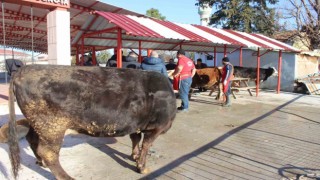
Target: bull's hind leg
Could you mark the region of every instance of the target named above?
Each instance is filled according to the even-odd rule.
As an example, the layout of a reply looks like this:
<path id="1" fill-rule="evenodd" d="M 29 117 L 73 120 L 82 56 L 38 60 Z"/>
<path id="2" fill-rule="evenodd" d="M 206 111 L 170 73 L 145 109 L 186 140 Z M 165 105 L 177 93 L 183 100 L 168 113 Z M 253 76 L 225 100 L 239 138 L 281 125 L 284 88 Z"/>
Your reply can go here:
<path id="1" fill-rule="evenodd" d="M 52 126 L 49 125 L 45 127 L 47 128 L 42 128 L 43 132 L 39 132 L 39 144 L 37 150 L 38 155 L 42 158 L 42 160 L 47 166 L 51 171 L 55 178 L 59 180 L 69 180 L 74 179 L 68 175 L 64 170 L 61 165 L 59 161 L 59 154 L 63 140 L 66 129 L 68 129 L 63 126 L 60 126 L 56 124 Z M 46 132 L 43 131 L 46 130 Z"/>
<path id="2" fill-rule="evenodd" d="M 44 162 L 50 170 L 57 180 L 73 180 L 73 178 L 68 175 L 64 170 L 61 165 L 59 159 L 59 152 L 61 147 L 62 139 L 61 140 L 59 139 L 60 142 L 51 143 L 47 144 L 47 142 L 42 142 L 42 140 L 40 140 L 38 151 L 39 154 L 42 158 Z"/>
<path id="3" fill-rule="evenodd" d="M 140 154 L 140 149 L 139 145 L 141 138 L 141 133 L 132 133 L 134 134 L 130 134 L 130 138 L 132 142 L 132 155 L 131 155 L 134 160 L 137 160 L 139 158 Z"/>
<path id="4" fill-rule="evenodd" d="M 138 172 L 144 174 L 148 173 L 148 169 L 146 169 L 146 157 L 149 150 L 151 146 L 154 141 L 162 132 L 162 130 L 157 129 L 153 129 L 155 130 L 149 131 L 144 133 L 144 139 L 143 137 L 142 147 L 140 152 L 140 156 L 138 160 L 137 161 L 137 166 Z"/>

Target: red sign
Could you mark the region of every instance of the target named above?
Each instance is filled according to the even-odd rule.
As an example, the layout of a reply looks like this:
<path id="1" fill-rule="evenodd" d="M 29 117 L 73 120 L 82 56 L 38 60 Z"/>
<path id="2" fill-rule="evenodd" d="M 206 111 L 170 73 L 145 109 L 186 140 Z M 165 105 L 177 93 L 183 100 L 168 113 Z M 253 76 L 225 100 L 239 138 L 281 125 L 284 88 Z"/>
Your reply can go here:
<path id="1" fill-rule="evenodd" d="M 66 9 L 70 8 L 70 0 L 5 0 L 5 2 L 17 4 L 34 6 L 35 7 L 48 9 L 57 8 L 66 8 Z"/>

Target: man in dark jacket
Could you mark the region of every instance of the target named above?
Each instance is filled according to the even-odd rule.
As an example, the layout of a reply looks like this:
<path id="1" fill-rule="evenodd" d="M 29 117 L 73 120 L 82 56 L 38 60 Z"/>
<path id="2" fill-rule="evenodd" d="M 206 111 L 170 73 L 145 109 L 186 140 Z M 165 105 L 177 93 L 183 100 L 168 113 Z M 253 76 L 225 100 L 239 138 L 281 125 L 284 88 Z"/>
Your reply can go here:
<path id="1" fill-rule="evenodd" d="M 140 64 L 141 63 L 137 62 L 137 56 L 134 52 L 130 52 L 126 58 L 122 61 L 122 66 L 123 68 L 127 68 L 140 69 Z"/>
<path id="2" fill-rule="evenodd" d="M 167 77 L 168 77 L 167 69 L 166 68 L 163 61 L 159 57 L 158 53 L 156 51 L 152 51 L 150 57 L 146 57 L 143 61 L 141 65 L 141 69 L 151 71 L 155 71 L 161 73 Z"/>
<path id="3" fill-rule="evenodd" d="M 200 58 L 198 58 L 197 61 L 196 66 L 195 64 L 196 69 L 200 69 L 207 68 L 207 65 L 204 63 L 202 63 L 202 59 Z"/>
<path id="4" fill-rule="evenodd" d="M 169 61 L 169 63 L 165 65 L 167 70 L 174 70 L 176 68 L 176 64 L 174 63 L 174 59 L 171 58 Z"/>
<path id="5" fill-rule="evenodd" d="M 111 55 L 113 56 L 107 61 L 106 66 L 107 67 L 117 67 L 117 52 L 115 49 L 114 54 L 115 55 Z M 123 50 L 122 53 L 122 60 L 123 62 L 126 58 L 126 56 L 123 56 Z"/>

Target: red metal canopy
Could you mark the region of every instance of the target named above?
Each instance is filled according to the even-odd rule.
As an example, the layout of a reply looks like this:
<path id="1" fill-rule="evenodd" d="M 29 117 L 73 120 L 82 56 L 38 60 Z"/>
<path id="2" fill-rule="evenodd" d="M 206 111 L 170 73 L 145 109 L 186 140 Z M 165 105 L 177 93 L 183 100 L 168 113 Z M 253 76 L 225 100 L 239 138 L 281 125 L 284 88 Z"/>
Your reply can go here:
<path id="1" fill-rule="evenodd" d="M 256 50 L 271 50 L 296 52 L 300 51 L 293 47 L 260 34 L 252 34 L 231 30 L 227 30 L 202 26 L 169 22 L 141 16 L 127 15 L 101 11 L 95 11 L 95 17 L 89 17 L 86 24 L 84 24 L 80 29 L 86 29 L 86 31 L 79 31 L 79 32 L 72 42 L 72 46 L 76 47 L 80 46 L 80 39 L 83 38 L 83 45 L 86 47 L 97 47 L 97 49 L 110 48 L 117 47 L 117 34 L 119 27 L 121 30 L 121 39 L 123 48 L 168 50 L 176 50 L 182 47 L 187 51 L 200 52 L 212 52 L 215 47 L 217 52 L 231 52 L 239 48 L 248 48 Z"/>
<path id="2" fill-rule="evenodd" d="M 32 40 L 31 33 L 33 28 L 34 39 L 33 37 L 34 47 L 34 51 L 43 53 L 47 53 L 47 29 L 46 16 L 49 10 L 42 7 L 32 7 L 33 13 L 33 17 L 31 15 L 31 6 L 29 6 L 24 3 L 19 4 L 19 1 L 15 0 L 10 0 L 16 3 L 10 3 L 5 0 L 3 4 L 4 6 L 4 14 L 6 45 L 8 47 L 31 51 Z M 144 16 L 144 15 L 137 13 L 118 7 L 94 0 L 70 0 L 70 9 L 68 10 L 70 13 L 71 42 L 88 18 L 93 16 L 92 12 L 97 10 L 101 11 L 110 12 L 121 14 L 127 14 L 139 16 Z M 4 45 L 3 36 L 2 21 L 1 19 L 0 28 L 0 45 Z M 31 19 L 33 18 L 34 25 L 35 26 L 31 27 Z M 1 15 L 2 11 L 0 7 Z"/>
<path id="3" fill-rule="evenodd" d="M 134 48 L 168 50 L 176 50 L 181 46 L 188 51 L 201 52 L 212 52 L 215 47 L 218 52 L 223 52 L 225 44 L 227 47 L 227 51 L 231 52 L 240 47 L 251 48 L 255 49 L 260 48 L 264 49 L 288 51 L 300 51 L 283 43 L 269 38 L 262 35 L 244 33 L 240 32 L 207 27 L 202 26 L 176 23 L 149 18 L 143 15 L 122 8 L 107 4 L 94 0 L 70 0 L 71 30 L 72 54 L 76 54 L 77 49 L 81 43 L 80 39 L 85 35 L 84 42 L 85 51 L 89 51 L 94 47 L 96 51 L 116 47 L 117 40 L 116 33 L 117 28 L 122 28 L 122 44 L 124 48 Z M 32 40 L 31 32 L 33 29 L 33 41 L 34 51 L 45 53 L 47 52 L 47 31 L 46 16 L 49 10 L 33 7 L 33 17 L 31 17 L 31 7 L 23 4 L 13 4 L 4 2 L 4 11 L 6 46 L 16 48 L 27 50 L 31 50 Z M 3 36 L 2 27 L 0 27 L 0 36 Z M 34 26 L 31 28 L 31 18 L 34 22 Z M 2 37 L 0 44 L 5 44 Z"/>

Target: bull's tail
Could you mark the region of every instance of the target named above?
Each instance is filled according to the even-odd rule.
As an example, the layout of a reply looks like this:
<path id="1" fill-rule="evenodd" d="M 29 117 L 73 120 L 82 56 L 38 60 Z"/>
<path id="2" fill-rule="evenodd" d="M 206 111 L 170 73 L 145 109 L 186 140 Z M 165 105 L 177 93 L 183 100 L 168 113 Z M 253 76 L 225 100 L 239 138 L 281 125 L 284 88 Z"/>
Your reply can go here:
<path id="1" fill-rule="evenodd" d="M 17 133 L 16 121 L 15 112 L 14 101 L 13 84 L 13 78 L 12 78 L 10 83 L 9 90 L 9 124 L 8 139 L 9 151 L 9 155 L 11 162 L 13 174 L 15 178 L 16 178 L 18 174 L 18 170 L 20 169 L 20 150 L 18 142 Z"/>

